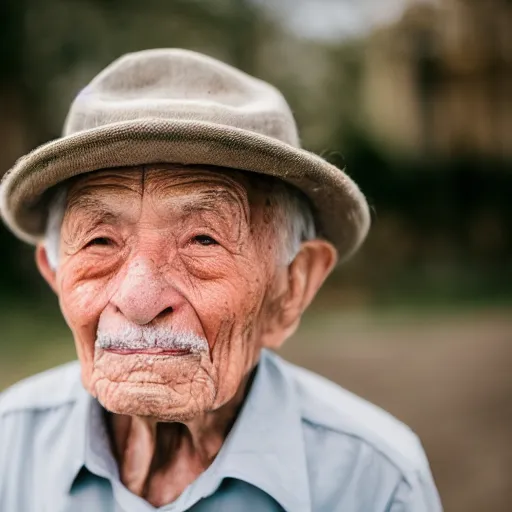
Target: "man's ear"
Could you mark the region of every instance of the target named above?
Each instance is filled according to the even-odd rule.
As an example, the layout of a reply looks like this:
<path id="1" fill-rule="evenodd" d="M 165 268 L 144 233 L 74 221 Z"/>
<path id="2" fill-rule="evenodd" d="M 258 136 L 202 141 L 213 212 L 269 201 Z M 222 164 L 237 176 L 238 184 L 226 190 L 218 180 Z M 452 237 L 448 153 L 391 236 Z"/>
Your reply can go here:
<path id="1" fill-rule="evenodd" d="M 331 272 L 337 262 L 337 252 L 332 244 L 324 240 L 317 239 L 310 241 L 304 242 L 298 254 L 294 260 L 290 265 L 290 284 L 295 281 L 296 292 L 299 296 L 301 314 L 309 306 L 327 277 Z"/>
<path id="2" fill-rule="evenodd" d="M 57 288 L 56 273 L 50 264 L 48 258 L 47 252 L 45 247 L 43 243 L 38 243 L 37 245 L 35 254 L 36 264 L 40 273 L 56 294 L 57 292 Z"/>
<path id="3" fill-rule="evenodd" d="M 286 291 L 280 295 L 276 318 L 274 320 L 272 328 L 265 338 L 265 346 L 271 348 L 277 348 L 289 337 L 295 332 L 300 322 L 302 314 L 309 305 L 337 262 L 337 252 L 333 245 L 325 240 L 316 239 L 303 243 L 299 252 L 287 270 L 287 280 Z"/>

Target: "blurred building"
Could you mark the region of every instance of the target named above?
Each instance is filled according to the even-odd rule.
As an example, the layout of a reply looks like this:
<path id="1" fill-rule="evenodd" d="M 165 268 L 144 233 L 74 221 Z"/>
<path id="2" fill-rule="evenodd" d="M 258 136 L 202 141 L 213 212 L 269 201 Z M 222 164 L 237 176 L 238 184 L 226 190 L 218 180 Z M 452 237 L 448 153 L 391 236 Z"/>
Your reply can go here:
<path id="1" fill-rule="evenodd" d="M 398 23 L 374 32 L 367 42 L 364 64 L 363 105 L 368 132 L 383 148 L 406 155 L 449 157 L 460 155 L 489 157 L 500 160 L 512 160 L 512 103 L 510 97 L 512 86 L 512 4 L 507 0 L 444 0 L 436 4 L 412 4 Z"/>

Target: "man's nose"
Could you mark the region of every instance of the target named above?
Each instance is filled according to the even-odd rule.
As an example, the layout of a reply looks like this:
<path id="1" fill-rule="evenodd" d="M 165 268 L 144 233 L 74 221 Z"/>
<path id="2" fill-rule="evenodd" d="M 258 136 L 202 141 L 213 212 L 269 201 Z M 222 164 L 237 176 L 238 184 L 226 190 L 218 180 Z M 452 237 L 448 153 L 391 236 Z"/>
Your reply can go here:
<path id="1" fill-rule="evenodd" d="M 131 263 L 117 291 L 110 301 L 127 320 L 139 325 L 145 325 L 174 312 L 180 307 L 184 300 L 180 293 L 174 288 L 151 260 L 140 258 Z"/>

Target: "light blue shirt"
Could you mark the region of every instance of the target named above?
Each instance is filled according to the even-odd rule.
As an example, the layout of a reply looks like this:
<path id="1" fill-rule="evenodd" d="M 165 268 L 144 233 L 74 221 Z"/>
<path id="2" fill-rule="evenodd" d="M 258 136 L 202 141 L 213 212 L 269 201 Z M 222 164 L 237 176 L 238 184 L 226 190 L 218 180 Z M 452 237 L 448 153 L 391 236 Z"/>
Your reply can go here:
<path id="1" fill-rule="evenodd" d="M 385 412 L 321 377 L 284 361 L 273 353 L 263 352 L 254 380 L 240 414 L 214 462 L 172 503 L 157 510 L 169 512 L 285 511 L 290 512 L 438 512 L 441 506 L 425 455 L 417 438 L 409 429 Z M 157 509 L 123 487 L 109 444 L 102 407 L 81 387 L 79 365 L 75 362 L 48 371 L 19 383 L 0 395 L 0 510 L 7 512 L 149 512 Z"/>

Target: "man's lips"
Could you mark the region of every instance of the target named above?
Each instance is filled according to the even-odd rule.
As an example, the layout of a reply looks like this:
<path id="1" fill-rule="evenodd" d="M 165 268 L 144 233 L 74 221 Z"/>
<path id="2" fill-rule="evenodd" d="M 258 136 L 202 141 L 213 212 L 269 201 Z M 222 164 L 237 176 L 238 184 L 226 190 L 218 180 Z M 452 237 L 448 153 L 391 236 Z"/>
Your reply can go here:
<path id="1" fill-rule="evenodd" d="M 191 353 L 191 349 L 164 349 L 156 347 L 148 348 L 126 349 L 128 348 L 112 348 L 104 349 L 105 351 L 121 355 L 143 354 L 152 355 L 159 355 L 182 356 L 187 355 Z"/>

